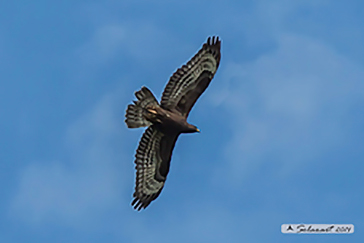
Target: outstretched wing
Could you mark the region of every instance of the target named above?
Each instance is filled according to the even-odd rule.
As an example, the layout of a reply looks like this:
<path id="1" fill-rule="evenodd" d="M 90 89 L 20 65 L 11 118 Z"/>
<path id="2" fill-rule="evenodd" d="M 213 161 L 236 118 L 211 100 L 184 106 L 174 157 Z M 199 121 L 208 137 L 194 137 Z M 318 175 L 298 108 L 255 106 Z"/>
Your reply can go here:
<path id="1" fill-rule="evenodd" d="M 209 37 L 207 41 L 195 56 L 173 74 L 165 88 L 162 96 L 161 105 L 163 108 L 171 110 L 177 110 L 183 116 L 187 117 L 191 109 L 199 97 L 206 89 L 213 78 L 218 68 L 221 56 L 220 50 L 221 42 L 218 37 Z"/>
<path id="2" fill-rule="evenodd" d="M 140 210 L 147 207 L 150 203 L 158 197 L 164 186 L 169 169 L 173 149 L 178 136 L 176 135 L 164 134 L 153 125 L 148 127 L 144 133 L 139 144 L 135 157 L 136 170 L 136 180 L 135 191 L 133 195 L 134 199 L 132 202 L 134 209 Z"/>

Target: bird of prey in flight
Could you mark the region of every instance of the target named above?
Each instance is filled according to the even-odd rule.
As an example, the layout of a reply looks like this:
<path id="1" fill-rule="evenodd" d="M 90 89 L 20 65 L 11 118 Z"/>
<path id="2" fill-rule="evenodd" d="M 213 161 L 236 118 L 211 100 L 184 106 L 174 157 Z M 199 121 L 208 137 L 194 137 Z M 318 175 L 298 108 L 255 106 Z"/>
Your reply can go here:
<path id="1" fill-rule="evenodd" d="M 202 93 L 205 91 L 213 78 L 218 68 L 221 56 L 220 50 L 221 42 L 218 37 L 209 37 L 194 57 L 176 71 L 170 78 L 164 90 L 160 104 L 156 99 L 152 93 L 147 87 L 143 87 L 135 93 L 137 100 L 133 104 L 129 104 L 126 111 L 126 125 L 130 128 L 148 127 L 145 131 L 141 139 L 135 155 L 136 173 L 135 191 L 133 195 L 134 199 L 132 202 L 133 209 L 140 210 L 146 208 L 150 203 L 158 197 L 164 186 L 169 171 L 172 152 L 178 137 L 181 133 L 191 133 L 200 132 L 197 127 L 188 123 L 187 118 L 193 106 Z"/>

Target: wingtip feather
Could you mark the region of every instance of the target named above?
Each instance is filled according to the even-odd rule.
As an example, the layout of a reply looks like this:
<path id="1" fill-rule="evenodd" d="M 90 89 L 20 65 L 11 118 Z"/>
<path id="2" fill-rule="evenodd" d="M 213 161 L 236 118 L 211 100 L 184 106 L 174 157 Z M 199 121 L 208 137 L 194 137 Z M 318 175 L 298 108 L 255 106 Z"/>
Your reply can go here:
<path id="1" fill-rule="evenodd" d="M 208 38 L 207 43 L 209 45 L 220 45 L 221 41 L 219 37 L 220 36 L 212 36 L 212 38 L 210 37 Z"/>

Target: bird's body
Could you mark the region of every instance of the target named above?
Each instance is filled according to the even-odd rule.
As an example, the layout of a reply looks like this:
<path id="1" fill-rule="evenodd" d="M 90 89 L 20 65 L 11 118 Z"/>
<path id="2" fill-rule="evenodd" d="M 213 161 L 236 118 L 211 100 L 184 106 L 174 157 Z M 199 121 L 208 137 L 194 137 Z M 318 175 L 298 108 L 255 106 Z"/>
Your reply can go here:
<path id="1" fill-rule="evenodd" d="M 188 123 L 185 117 L 179 114 L 178 112 L 174 111 L 169 111 L 158 106 L 146 110 L 145 115 L 146 119 L 153 123 L 160 131 L 164 133 L 168 133 L 172 132 L 177 134 L 184 133 L 188 133 L 199 132 L 199 131 L 195 126 Z"/>
<path id="2" fill-rule="evenodd" d="M 163 188 L 169 171 L 172 152 L 178 136 L 182 133 L 190 133 L 199 132 L 196 126 L 192 125 L 187 122 L 187 117 L 193 106 L 201 94 L 205 91 L 215 74 L 219 65 L 221 55 L 220 50 L 221 43 L 218 37 L 208 38 L 208 39 L 201 49 L 188 63 L 177 70 L 170 79 L 163 93 L 161 102 L 158 103 L 151 91 L 145 87 L 135 93 L 137 100 L 132 104 L 128 105 L 125 122 L 129 128 L 135 128 L 148 126 L 141 139 L 135 156 L 136 172 L 136 183 L 133 202 L 132 203 L 135 209 L 139 210 L 148 206 L 153 200 L 157 198 Z"/>

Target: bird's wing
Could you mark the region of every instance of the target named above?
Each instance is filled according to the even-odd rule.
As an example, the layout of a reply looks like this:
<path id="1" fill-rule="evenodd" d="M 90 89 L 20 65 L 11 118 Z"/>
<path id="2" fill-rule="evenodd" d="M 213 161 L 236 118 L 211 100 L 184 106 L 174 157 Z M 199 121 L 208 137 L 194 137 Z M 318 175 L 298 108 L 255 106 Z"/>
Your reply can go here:
<path id="1" fill-rule="evenodd" d="M 163 93 L 161 103 L 162 108 L 172 110 L 176 110 L 183 116 L 187 117 L 191 109 L 201 94 L 205 91 L 215 74 L 219 65 L 221 54 L 220 52 L 221 42 L 218 37 L 209 37 L 207 41 L 194 57 L 174 73 L 167 84 Z"/>
<path id="2" fill-rule="evenodd" d="M 169 169 L 173 149 L 178 136 L 176 135 L 164 134 L 153 125 L 146 129 L 141 139 L 135 156 L 136 172 L 136 180 L 135 191 L 133 195 L 134 199 L 132 202 L 134 209 L 140 210 L 147 207 L 150 203 L 158 197 L 164 186 Z"/>

